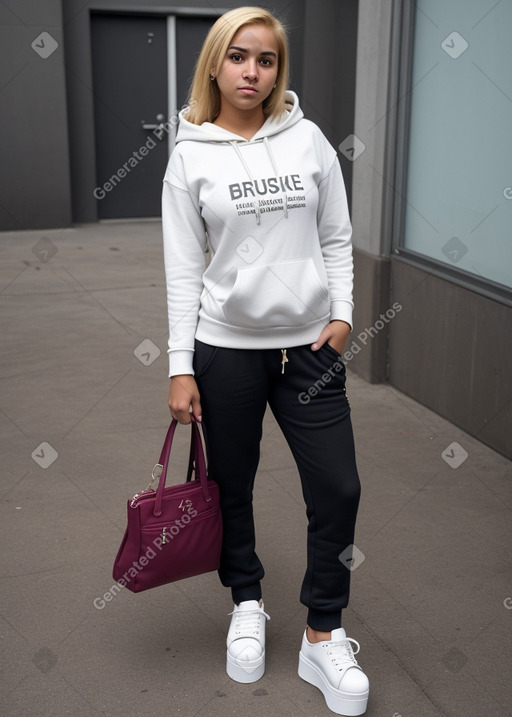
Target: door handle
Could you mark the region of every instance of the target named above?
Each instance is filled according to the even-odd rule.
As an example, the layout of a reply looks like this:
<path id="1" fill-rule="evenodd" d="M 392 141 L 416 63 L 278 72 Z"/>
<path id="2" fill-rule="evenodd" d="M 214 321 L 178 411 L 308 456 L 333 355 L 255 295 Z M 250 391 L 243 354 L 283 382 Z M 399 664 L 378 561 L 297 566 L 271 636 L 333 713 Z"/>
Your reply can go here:
<path id="1" fill-rule="evenodd" d="M 154 134 L 161 140 L 165 133 L 165 125 L 162 123 L 165 118 L 163 114 L 159 114 L 155 116 L 158 123 L 159 124 L 147 123 L 146 124 L 145 120 L 141 120 L 142 129 L 147 130 L 155 130 Z"/>

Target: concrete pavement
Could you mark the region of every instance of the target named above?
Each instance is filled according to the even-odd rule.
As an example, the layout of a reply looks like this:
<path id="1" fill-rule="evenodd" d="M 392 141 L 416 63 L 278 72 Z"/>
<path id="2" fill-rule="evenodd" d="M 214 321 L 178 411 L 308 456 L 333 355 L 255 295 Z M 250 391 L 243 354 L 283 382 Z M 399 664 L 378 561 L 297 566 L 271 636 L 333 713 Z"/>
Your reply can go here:
<path id="1" fill-rule="evenodd" d="M 1 588 L 1 679 L 0 714 L 4 717 L 48 716 L 139 715 L 318 717 L 331 715 L 319 691 L 297 678 L 297 659 L 306 613 L 298 598 L 305 560 L 305 517 L 298 476 L 291 455 L 271 415 L 266 416 L 261 462 L 255 490 L 258 553 L 265 564 L 264 601 L 272 620 L 267 624 L 267 671 L 262 680 L 249 686 L 234 683 L 225 674 L 225 638 L 232 606 L 229 595 L 213 573 L 135 595 L 124 589 L 109 602 L 101 598 L 112 588 L 111 566 L 125 526 L 126 499 L 145 486 L 160 449 L 169 420 L 167 405 L 166 308 L 159 221 L 127 221 L 78 226 L 62 230 L 0 234 L 1 405 L 2 472 L 0 482 Z M 368 717 L 474 717 L 512 715 L 510 672 L 512 652 L 511 512 L 512 463 L 388 385 L 369 385 L 349 372 L 348 383 L 363 492 L 356 539 L 361 561 L 353 572 L 351 604 L 343 619 L 348 634 L 362 644 L 359 659 L 371 682 Z M 178 430 L 173 481 L 180 482 L 187 455 L 188 430 Z"/>

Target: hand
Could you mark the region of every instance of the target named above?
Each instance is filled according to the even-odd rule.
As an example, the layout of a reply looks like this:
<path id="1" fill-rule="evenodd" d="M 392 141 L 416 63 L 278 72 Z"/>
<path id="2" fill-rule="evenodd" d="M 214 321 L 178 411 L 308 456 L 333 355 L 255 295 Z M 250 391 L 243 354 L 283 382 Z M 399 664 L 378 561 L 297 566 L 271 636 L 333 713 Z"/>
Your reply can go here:
<path id="1" fill-rule="evenodd" d="M 323 329 L 318 338 L 312 345 L 312 350 L 315 351 L 319 350 L 326 342 L 341 355 L 344 350 L 346 342 L 351 330 L 351 326 L 346 322 L 339 320 L 333 320 Z"/>
<path id="2" fill-rule="evenodd" d="M 169 394 L 168 403 L 172 417 L 176 419 L 182 424 L 187 424 L 191 423 L 193 417 L 196 421 L 201 422 L 202 418 L 201 412 L 200 395 L 194 376 L 186 374 L 173 376 L 170 381 Z"/>

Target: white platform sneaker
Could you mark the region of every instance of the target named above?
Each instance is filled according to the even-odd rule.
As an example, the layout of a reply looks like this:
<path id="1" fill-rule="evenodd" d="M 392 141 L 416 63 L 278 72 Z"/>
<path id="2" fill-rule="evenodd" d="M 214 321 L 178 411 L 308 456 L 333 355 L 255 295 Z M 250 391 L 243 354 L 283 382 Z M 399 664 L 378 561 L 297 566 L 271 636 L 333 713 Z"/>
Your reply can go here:
<path id="1" fill-rule="evenodd" d="M 251 683 L 257 681 L 263 676 L 265 669 L 265 623 L 269 616 L 264 612 L 263 603 L 255 600 L 250 600 L 242 602 L 234 608 L 227 638 L 227 655 L 226 670 L 229 677 L 234 680 L 241 683 Z"/>
<path id="2" fill-rule="evenodd" d="M 369 692 L 369 681 L 354 657 L 359 651 L 359 645 L 356 641 L 346 637 L 346 631 L 342 628 L 331 631 L 331 640 L 313 644 L 308 641 L 306 631 L 303 638 L 300 652 L 298 673 L 301 678 L 320 689 L 324 696 L 327 705 L 334 713 L 351 717 L 362 715 L 366 710 Z M 358 650 L 354 653 L 351 643 L 356 645 Z"/>

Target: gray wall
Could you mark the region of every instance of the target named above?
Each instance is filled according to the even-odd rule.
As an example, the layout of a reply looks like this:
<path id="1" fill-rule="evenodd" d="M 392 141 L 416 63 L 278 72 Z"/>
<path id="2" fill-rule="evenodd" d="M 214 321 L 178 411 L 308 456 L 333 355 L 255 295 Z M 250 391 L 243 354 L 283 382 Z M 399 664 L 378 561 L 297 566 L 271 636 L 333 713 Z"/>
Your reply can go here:
<path id="1" fill-rule="evenodd" d="M 393 297 L 404 307 L 390 324 L 390 382 L 399 389 L 453 422 L 498 451 L 512 459 L 512 372 L 510 368 L 512 352 L 512 308 L 462 287 L 399 259 L 393 259 L 392 264 Z"/>
<path id="2" fill-rule="evenodd" d="M 359 0 L 357 85 L 355 133 L 367 147 L 354 163 L 352 216 L 354 228 L 355 266 L 355 324 L 352 336 L 356 351 L 349 365 L 354 371 L 370 382 L 388 381 L 401 390 L 508 457 L 512 459 L 512 373 L 509 368 L 512 351 L 512 307 L 447 278 L 438 270 L 394 255 L 392 209 L 395 198 L 394 158 L 400 143 L 395 134 L 400 101 L 397 95 L 397 55 L 394 51 L 401 9 L 409 6 L 407 2 Z M 391 309 L 392 320 L 382 321 L 380 315 Z M 392 305 L 400 305 L 400 310 L 395 312 Z"/>
<path id="3" fill-rule="evenodd" d="M 70 185 L 67 118 L 65 84 L 65 62 L 61 6 L 60 0 L 26 0 L 22 3 L 10 3 L 12 10 L 0 2 L 1 63 L 0 68 L 0 156 L 0 230 L 34 229 L 68 226 L 71 220 Z M 54 40 L 42 37 L 33 49 L 32 44 L 43 32 L 48 33 Z M 55 42 L 58 46 L 49 54 Z"/>
<path id="4" fill-rule="evenodd" d="M 367 0 L 360 0 L 359 4 L 355 118 L 355 134 L 365 148 L 353 163 L 353 193 L 352 212 L 355 273 L 354 296 L 355 307 L 353 335 L 360 349 L 351 362 L 351 368 L 369 382 L 387 381 L 388 341 L 388 324 L 369 343 L 357 342 L 358 335 L 371 328 L 380 315 L 388 310 L 392 303 L 390 295 L 390 269 L 391 235 L 385 232 L 385 211 L 390 169 L 387 165 L 389 123 L 393 121 L 393 113 L 389 111 L 389 81 L 392 41 L 393 14 L 392 10 L 393 0 L 382 0 L 378 3 Z"/>
<path id="5" fill-rule="evenodd" d="M 354 112 L 356 89 L 356 76 L 358 5 L 357 0 L 306 0 L 305 6 L 303 67 L 303 84 L 301 94 L 301 104 L 307 117 L 318 124 L 333 146 L 337 148 L 346 137 L 354 132 Z M 352 177 L 353 163 L 341 153 L 338 153 L 343 172 L 350 206 L 352 202 Z"/>

